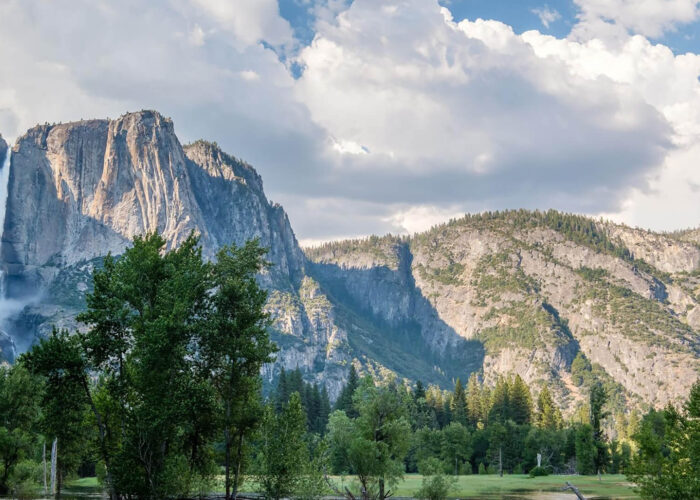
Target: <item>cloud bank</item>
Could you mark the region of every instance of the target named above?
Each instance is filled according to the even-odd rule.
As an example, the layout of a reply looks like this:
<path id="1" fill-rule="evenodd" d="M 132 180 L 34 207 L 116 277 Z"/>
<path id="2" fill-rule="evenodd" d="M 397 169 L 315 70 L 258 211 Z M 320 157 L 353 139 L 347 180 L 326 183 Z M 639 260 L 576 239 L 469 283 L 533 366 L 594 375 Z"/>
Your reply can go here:
<path id="1" fill-rule="evenodd" d="M 299 238 L 308 242 L 373 233 L 418 231 L 461 212 L 501 208 L 552 208 L 607 216 L 646 227 L 670 229 L 700 224 L 699 174 L 694 161 L 700 151 L 700 55 L 677 55 L 648 39 L 698 18 L 697 2 L 674 0 L 612 1 L 576 0 L 581 12 L 570 37 L 561 40 L 532 30 L 518 35 L 505 23 L 482 20 L 455 21 L 448 9 L 431 0 L 325 0 L 307 7 L 315 12 L 313 41 L 301 44 L 273 0 L 169 0 L 110 2 L 79 0 L 71 11 L 49 1 L 5 0 L 0 5 L 3 19 L 11 19 L 0 32 L 0 56 L 6 67 L 0 74 L 0 132 L 14 138 L 35 123 L 118 115 L 130 109 L 153 108 L 173 117 L 179 136 L 186 141 L 202 137 L 219 142 L 226 150 L 253 163 L 263 176 L 269 196 L 285 205 Z M 550 11 L 541 21 L 555 22 Z"/>

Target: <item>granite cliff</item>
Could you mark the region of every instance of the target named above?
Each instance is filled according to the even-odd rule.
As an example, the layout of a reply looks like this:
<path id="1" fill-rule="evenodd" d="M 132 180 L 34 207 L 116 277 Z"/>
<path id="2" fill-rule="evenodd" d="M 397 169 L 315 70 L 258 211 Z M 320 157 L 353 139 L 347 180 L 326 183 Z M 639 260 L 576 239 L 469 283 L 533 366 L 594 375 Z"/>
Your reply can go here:
<path id="1" fill-rule="evenodd" d="M 367 316 L 395 329 L 414 328 L 442 359 L 471 341 L 471 368 L 482 372 L 486 380 L 494 381 L 498 376 L 516 373 L 535 386 L 550 385 L 566 409 L 585 398 L 586 387 L 580 383 L 582 369 L 611 388 L 619 406 L 659 406 L 684 399 L 700 370 L 700 245 L 680 235 L 660 234 L 556 212 L 507 211 L 465 217 L 409 238 L 387 237 L 327 244 L 307 251 L 310 262 L 306 267 L 337 302 L 352 303 Z"/>
<path id="2" fill-rule="evenodd" d="M 181 146 L 171 120 L 151 111 L 127 114 L 115 120 L 93 120 L 64 124 L 37 126 L 18 139 L 12 150 L 8 188 L 7 209 L 0 248 L 7 300 L 27 302 L 27 306 L 7 319 L 5 326 L 21 347 L 27 347 L 37 336 L 46 335 L 54 325 L 76 329 L 74 317 L 83 306 L 91 271 L 108 252 L 119 255 L 134 236 L 154 231 L 162 233 L 170 245 L 177 245 L 193 231 L 200 235 L 204 254 L 211 257 L 222 244 L 241 243 L 256 236 L 269 251 L 267 258 L 275 265 L 259 279 L 274 297 L 282 294 L 300 306 L 292 317 L 282 319 L 276 336 L 285 335 L 286 351 L 280 355 L 278 364 L 292 369 L 298 366 L 320 379 L 327 379 L 332 393 L 340 389 L 347 361 L 341 334 L 329 324 L 317 321 L 316 305 L 305 299 L 309 293 L 303 277 L 305 261 L 283 208 L 266 200 L 261 178 L 250 165 L 224 153 L 216 144 L 200 141 Z M 330 339 L 340 339 L 337 349 L 328 349 Z M 278 367 L 267 369 L 270 378 Z"/>
<path id="3" fill-rule="evenodd" d="M 200 233 L 204 254 L 211 257 L 219 246 L 256 237 L 269 249 L 268 259 L 275 265 L 259 279 L 269 292 L 268 308 L 274 320 L 273 337 L 281 348 L 276 364 L 264 367 L 264 380 L 271 382 L 280 368 L 301 368 L 307 379 L 326 383 L 332 397 L 338 394 L 351 363 L 380 377 L 393 376 L 451 387 L 454 379 L 477 371 L 487 380 L 517 372 L 536 387 L 551 385 L 564 408 L 571 409 L 585 397 L 586 381 L 599 380 L 610 388 L 618 406 L 658 406 L 684 398 L 700 370 L 700 245 L 697 231 L 662 234 L 555 212 L 507 212 L 467 216 L 411 237 L 378 237 L 334 243 L 301 251 L 283 208 L 266 200 L 261 178 L 251 166 L 227 154 L 215 144 L 202 141 L 183 146 L 177 138 L 172 121 L 149 110 L 110 120 L 92 120 L 66 124 L 36 126 L 12 146 L 7 207 L 0 249 L 6 299 L 24 304 L 2 324 L 21 350 L 56 325 L 73 328 L 89 287 L 89 274 L 107 253 L 119 254 L 135 235 L 158 230 L 175 246 L 193 231 Z M 0 160 L 7 148 L 0 137 Z"/>

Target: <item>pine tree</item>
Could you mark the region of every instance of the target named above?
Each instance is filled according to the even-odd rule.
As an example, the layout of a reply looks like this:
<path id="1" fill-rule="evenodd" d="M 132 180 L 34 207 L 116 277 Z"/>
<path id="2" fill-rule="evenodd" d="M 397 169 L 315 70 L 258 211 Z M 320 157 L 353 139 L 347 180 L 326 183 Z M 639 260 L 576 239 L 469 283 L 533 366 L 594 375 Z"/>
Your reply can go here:
<path id="1" fill-rule="evenodd" d="M 311 386 L 309 383 L 310 392 L 308 402 L 307 414 L 309 421 L 309 431 L 320 434 L 323 432 L 321 416 L 321 397 L 319 388 L 317 384 Z"/>
<path id="2" fill-rule="evenodd" d="M 279 375 L 277 387 L 275 393 L 275 412 L 280 413 L 283 407 L 288 401 L 290 393 L 288 385 L 287 374 L 283 366 Z"/>
<path id="3" fill-rule="evenodd" d="M 450 407 L 452 415 L 451 421 L 459 423 L 466 426 L 467 424 L 467 410 L 466 395 L 460 379 L 457 378 L 451 400 Z"/>
<path id="4" fill-rule="evenodd" d="M 328 421 L 331 410 L 331 406 L 329 397 L 327 389 L 325 384 L 323 384 L 320 395 L 319 420 L 319 431 L 321 434 L 325 434 Z"/>
<path id="5" fill-rule="evenodd" d="M 600 474 L 607 465 L 608 461 L 608 451 L 606 443 L 606 438 L 602 426 L 602 420 L 608 416 L 609 412 L 603 410 L 603 407 L 607 401 L 607 395 L 605 390 L 599 383 L 592 386 L 589 399 L 590 403 L 590 421 L 593 432 L 594 445 L 596 449 L 594 460 L 595 469 Z"/>
<path id="6" fill-rule="evenodd" d="M 509 385 L 508 395 L 510 411 L 510 417 L 516 424 L 520 425 L 529 424 L 531 420 L 532 408 L 532 400 L 529 388 L 522 379 L 520 375 L 516 375 Z"/>
<path id="7" fill-rule="evenodd" d="M 298 392 L 303 399 L 304 395 L 304 383 L 302 373 L 298 366 L 295 370 L 288 374 L 287 382 L 288 384 L 288 390 L 290 395 L 295 392 Z"/>
<path id="8" fill-rule="evenodd" d="M 558 430 L 562 428 L 562 418 L 560 410 L 555 404 L 550 393 L 549 389 L 545 386 L 541 391 L 537 399 L 537 409 L 535 417 L 535 424 L 538 428 L 550 430 Z"/>
<path id="9" fill-rule="evenodd" d="M 472 426 L 476 426 L 481 420 L 483 423 L 482 400 L 481 388 L 476 374 L 472 373 L 469 379 L 467 387 L 467 411 L 469 422 Z"/>
<path id="10" fill-rule="evenodd" d="M 509 395 L 509 382 L 502 377 L 500 377 L 497 382 L 491 398 L 491 406 L 489 414 L 489 422 L 496 422 L 503 423 L 511 418 L 511 411 Z"/>
<path id="11" fill-rule="evenodd" d="M 421 398 L 425 399 L 426 397 L 426 392 L 424 387 L 421 381 L 419 379 L 416 383 L 415 390 L 414 388 L 413 394 L 414 400 L 417 401 L 421 399 Z"/>
<path id="12" fill-rule="evenodd" d="M 483 424 L 485 425 L 489 422 L 489 418 L 492 406 L 492 393 L 491 389 L 487 385 L 483 385 L 481 389 L 481 413 Z"/>
<path id="13" fill-rule="evenodd" d="M 348 381 L 343 388 L 336 402 L 334 409 L 344 411 L 349 417 L 353 418 L 357 416 L 357 413 L 353 406 L 353 396 L 359 384 L 359 378 L 354 365 L 351 365 L 348 378 Z"/>

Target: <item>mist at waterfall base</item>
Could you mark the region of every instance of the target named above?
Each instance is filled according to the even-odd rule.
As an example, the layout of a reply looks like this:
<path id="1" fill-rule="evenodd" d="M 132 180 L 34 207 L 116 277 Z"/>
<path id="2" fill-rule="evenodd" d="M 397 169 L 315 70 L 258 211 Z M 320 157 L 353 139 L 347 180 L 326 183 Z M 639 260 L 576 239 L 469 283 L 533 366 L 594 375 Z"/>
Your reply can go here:
<path id="1" fill-rule="evenodd" d="M 8 336 L 14 351 L 10 356 L 11 358 L 20 353 L 25 351 L 31 346 L 35 339 L 16 335 L 9 326 L 9 320 L 26 306 L 36 301 L 38 297 L 34 298 L 19 300 L 7 297 L 5 283 L 4 270 L 0 270 L 0 330 L 0 341 L 4 334 Z M 0 228 L 4 229 L 4 225 L 8 195 L 8 189 L 11 160 L 11 148 L 8 148 L 6 156 L 0 168 Z"/>

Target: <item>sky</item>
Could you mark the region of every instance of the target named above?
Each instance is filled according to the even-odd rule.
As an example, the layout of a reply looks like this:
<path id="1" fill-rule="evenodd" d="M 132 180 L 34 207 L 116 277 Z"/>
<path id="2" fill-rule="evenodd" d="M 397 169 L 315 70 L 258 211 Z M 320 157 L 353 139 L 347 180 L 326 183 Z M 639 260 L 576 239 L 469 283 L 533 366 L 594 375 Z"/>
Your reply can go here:
<path id="1" fill-rule="evenodd" d="M 695 0 L 197 0 L 71 0 L 0 0 L 0 133 L 13 140 L 35 124 L 117 116 L 141 109 L 155 109 L 172 118 L 182 143 L 202 138 L 218 142 L 224 150 L 253 164 L 263 177 L 268 197 L 284 206 L 302 244 L 373 234 L 417 232 L 466 212 L 514 208 L 549 209 L 588 214 L 658 231 L 700 226 L 700 2 Z"/>

